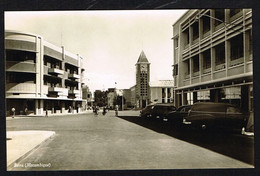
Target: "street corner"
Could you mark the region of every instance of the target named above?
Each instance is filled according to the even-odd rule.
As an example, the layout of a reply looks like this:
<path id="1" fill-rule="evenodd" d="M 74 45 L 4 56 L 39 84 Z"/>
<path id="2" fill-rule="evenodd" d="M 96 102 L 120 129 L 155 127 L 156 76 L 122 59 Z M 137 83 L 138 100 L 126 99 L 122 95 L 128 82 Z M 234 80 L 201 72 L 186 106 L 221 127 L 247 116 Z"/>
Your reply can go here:
<path id="1" fill-rule="evenodd" d="M 7 151 L 7 168 L 8 170 L 14 166 L 16 162 L 18 162 L 22 159 L 27 156 L 33 151 L 39 147 L 42 143 L 46 141 L 52 137 L 56 134 L 54 131 L 35 131 L 30 130 L 26 131 L 7 131 L 6 135 L 7 141 L 6 139 Z"/>

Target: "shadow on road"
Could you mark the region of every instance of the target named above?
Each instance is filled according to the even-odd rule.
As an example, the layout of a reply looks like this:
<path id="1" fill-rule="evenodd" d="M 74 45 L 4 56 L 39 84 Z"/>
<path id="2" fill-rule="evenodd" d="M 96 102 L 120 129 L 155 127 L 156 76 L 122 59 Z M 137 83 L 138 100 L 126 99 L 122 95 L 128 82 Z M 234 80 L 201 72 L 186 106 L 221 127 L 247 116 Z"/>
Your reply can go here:
<path id="1" fill-rule="evenodd" d="M 214 130 L 208 131 L 203 131 L 195 129 L 190 129 L 192 128 L 186 126 L 182 127 L 178 127 L 168 122 L 161 121 L 157 120 L 144 119 L 137 116 L 121 116 L 117 117 L 139 125 L 152 130 L 156 132 L 165 134 L 183 141 L 185 141 L 210 150 L 236 159 L 245 162 L 249 164 L 254 165 L 254 137 L 251 137 L 239 134 L 239 132 L 229 131 Z"/>

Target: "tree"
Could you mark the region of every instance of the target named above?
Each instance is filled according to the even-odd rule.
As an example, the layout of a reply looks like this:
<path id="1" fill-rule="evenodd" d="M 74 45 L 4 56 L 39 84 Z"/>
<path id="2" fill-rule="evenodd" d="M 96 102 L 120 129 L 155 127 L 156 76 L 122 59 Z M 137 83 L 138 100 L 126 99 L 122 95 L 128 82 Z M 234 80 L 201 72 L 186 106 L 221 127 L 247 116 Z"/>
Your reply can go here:
<path id="1" fill-rule="evenodd" d="M 108 105 L 107 104 L 107 91 L 103 91 L 97 90 L 94 92 L 94 96 L 95 104 L 96 105 L 100 107 Z"/>

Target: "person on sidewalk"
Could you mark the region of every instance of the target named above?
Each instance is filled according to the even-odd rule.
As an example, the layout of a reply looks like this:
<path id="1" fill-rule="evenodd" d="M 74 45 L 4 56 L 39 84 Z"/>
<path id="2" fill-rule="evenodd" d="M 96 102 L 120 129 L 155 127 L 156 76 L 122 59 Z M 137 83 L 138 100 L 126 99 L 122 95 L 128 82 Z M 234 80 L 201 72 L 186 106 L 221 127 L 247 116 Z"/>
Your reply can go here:
<path id="1" fill-rule="evenodd" d="M 45 117 L 48 117 L 48 108 L 46 106 L 45 111 L 46 109 L 46 113 Z"/>
<path id="2" fill-rule="evenodd" d="M 12 118 L 14 118 L 15 114 L 15 108 L 14 107 L 10 110 L 12 110 Z"/>
<path id="3" fill-rule="evenodd" d="M 119 108 L 117 104 L 115 107 L 115 115 L 117 118 L 118 114 L 118 108 Z"/>
<path id="4" fill-rule="evenodd" d="M 26 116 L 27 116 L 28 108 L 26 106 L 24 111 Z"/>

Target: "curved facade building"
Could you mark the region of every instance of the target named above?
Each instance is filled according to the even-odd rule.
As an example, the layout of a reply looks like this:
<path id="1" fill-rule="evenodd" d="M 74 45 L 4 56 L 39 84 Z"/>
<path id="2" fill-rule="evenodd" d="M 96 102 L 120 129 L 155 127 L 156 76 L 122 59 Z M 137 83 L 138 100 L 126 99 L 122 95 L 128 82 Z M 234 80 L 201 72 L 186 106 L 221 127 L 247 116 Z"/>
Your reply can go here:
<path id="1" fill-rule="evenodd" d="M 80 112 L 82 105 L 82 92 L 81 90 L 84 70 L 82 67 L 82 62 L 83 58 L 77 54 L 73 54 L 65 50 L 65 48 L 56 46 L 46 41 L 40 36 L 32 34 L 13 31 L 5 31 L 5 48 L 6 70 L 6 89 L 7 115 L 10 114 L 13 107 L 16 109 L 16 114 L 22 115 L 26 114 L 45 115 L 47 110 L 49 114 L 75 112 Z"/>

